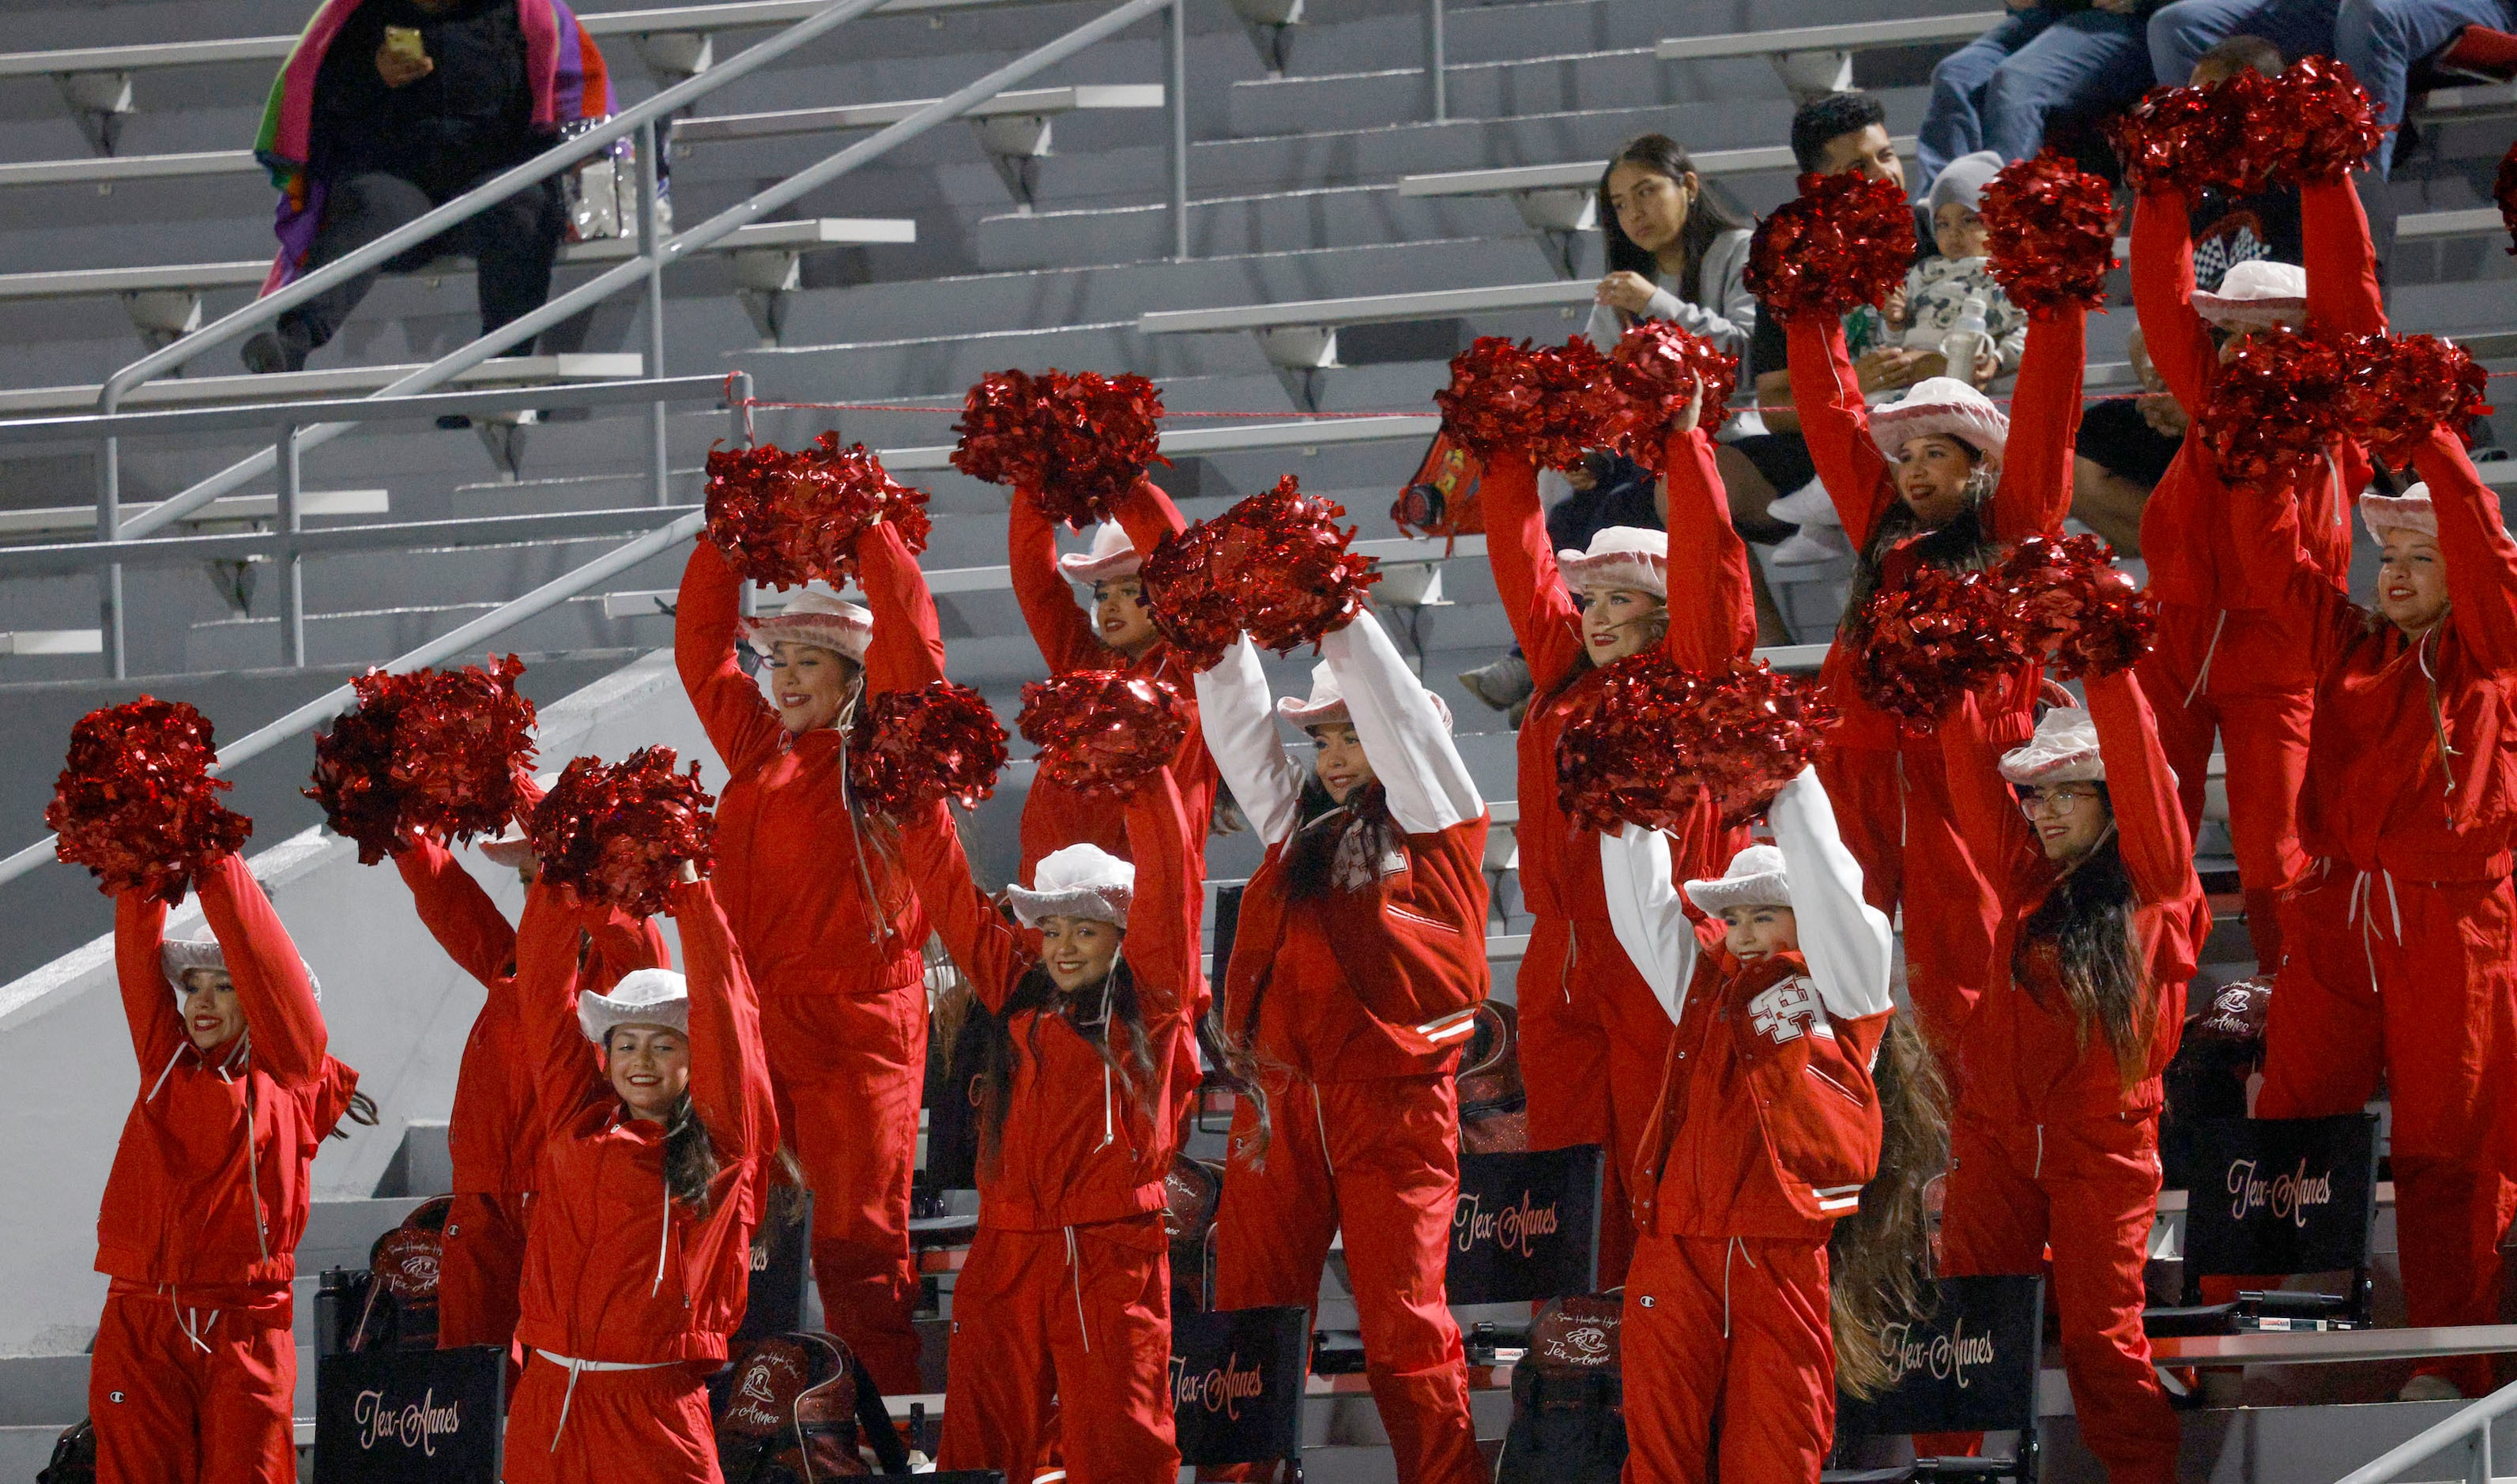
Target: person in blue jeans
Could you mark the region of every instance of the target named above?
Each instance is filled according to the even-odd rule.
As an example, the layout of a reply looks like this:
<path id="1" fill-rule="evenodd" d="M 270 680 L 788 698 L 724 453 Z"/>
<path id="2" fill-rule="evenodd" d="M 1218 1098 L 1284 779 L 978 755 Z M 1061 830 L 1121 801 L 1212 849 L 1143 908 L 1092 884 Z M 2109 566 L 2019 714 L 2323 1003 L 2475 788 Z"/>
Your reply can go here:
<path id="1" fill-rule="evenodd" d="M 2011 161 L 2031 156 L 2041 148 L 2047 120 L 2057 113 L 2120 106 L 2136 99 L 2152 85 L 2152 59 L 2142 18 L 2155 0 L 2011 0 L 2009 16 L 1934 67 L 1932 93 L 1918 136 L 1919 178 L 1929 183 L 1956 158 L 1989 148 Z"/>
<path id="2" fill-rule="evenodd" d="M 2156 11 L 2149 20 L 2148 38 L 2155 77 L 2162 83 L 2183 84 L 2203 52 L 2227 36 L 2248 32 L 2273 42 L 2287 56 L 2329 55 L 2348 64 L 2375 103 L 2381 123 L 2401 125 L 2412 66 L 2448 46 L 2469 24 L 2501 31 L 2517 30 L 2517 0 L 2179 0 Z M 2389 170 L 2392 138 L 2376 148 L 2369 163 L 2381 179 Z"/>

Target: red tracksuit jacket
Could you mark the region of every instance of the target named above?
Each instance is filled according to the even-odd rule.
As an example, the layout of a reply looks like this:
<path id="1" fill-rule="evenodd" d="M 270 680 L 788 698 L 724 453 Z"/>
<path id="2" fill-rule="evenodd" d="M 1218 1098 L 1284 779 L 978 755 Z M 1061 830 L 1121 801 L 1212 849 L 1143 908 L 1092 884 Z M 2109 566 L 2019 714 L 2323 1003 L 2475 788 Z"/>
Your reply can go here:
<path id="1" fill-rule="evenodd" d="M 1016 1051 L 1012 1089 L 996 1164 L 980 1170 L 981 1223 L 1000 1230 L 1037 1232 L 1132 1217 L 1162 1208 L 1175 1143 L 1178 1049 L 1189 1034 L 1189 1011 L 1198 969 L 1198 946 L 1185 891 L 1178 794 L 1167 774 L 1157 774 L 1121 812 L 1137 848 L 1135 885 L 1122 953 L 1132 976 L 1151 1055 L 1151 1079 L 1131 1091 L 1066 1015 L 1024 1010 L 1006 1026 Z M 999 1013 L 1039 955 L 1039 933 L 1007 923 L 975 885 L 951 819 L 941 803 L 904 830 L 903 852 L 931 921 L 989 1011 Z"/>
<path id="2" fill-rule="evenodd" d="M 1258 1053 L 1316 1081 L 1345 1081 L 1439 1074 L 1453 1068 L 1490 985 L 1484 931 L 1488 902 L 1482 863 L 1489 821 L 1439 713 L 1374 616 L 1367 614 L 1322 639 L 1321 654 L 1338 675 L 1356 730 L 1405 842 L 1380 862 L 1354 862 L 1355 879 L 1317 901 L 1287 900 L 1282 854 L 1295 831 L 1304 770 L 1285 754 L 1256 651 L 1246 637 L 1197 680 L 1203 723 L 1222 776 L 1266 846 L 1266 856 L 1244 891 L 1223 998 L 1224 1027 L 1235 1036 L 1254 1037 Z"/>
<path id="3" fill-rule="evenodd" d="M 1989 503 L 1989 534 L 2003 544 L 2058 530 L 2069 503 L 2085 354 L 2085 313 L 2075 309 L 2032 318 L 2014 396 L 2009 435 L 1996 489 Z M 1891 460 L 1879 449 L 1839 320 L 1828 315 L 1799 317 L 1787 324 L 1794 397 L 1811 458 L 1856 553 L 1866 548 L 1879 524 L 1898 501 Z M 1903 742 L 1931 736 L 1933 727 L 1910 727 L 1865 700 L 1856 685 L 1854 652 L 1842 643 L 1829 649 L 1820 678 L 1844 718 L 1829 740 L 1834 748 L 1894 752 Z M 2031 731 L 2040 670 L 2023 665 L 2001 682 L 1985 711 L 1998 742 L 2023 742 Z M 1883 554 L 1880 588 L 1890 590 L 1909 579 L 1920 561 L 1908 541 Z"/>
<path id="4" fill-rule="evenodd" d="M 2050 944 L 2028 950 L 2019 978 L 2021 931 L 2058 878 L 1997 769 L 1998 755 L 1972 701 L 1962 704 L 1942 733 L 1958 827 L 2001 894 L 2002 913 L 1983 993 L 1959 1041 L 1959 1110 L 2001 1127 L 2152 1112 L 2161 1104 L 2160 1076 L 2177 1049 L 2185 1011 L 2185 994 L 2210 924 L 2172 774 L 2158 743 L 2149 705 L 2129 671 L 2087 679 L 2083 688 L 2099 735 L 2120 853 L 2137 901 L 2132 927 L 2139 964 L 2153 996 L 2149 1063 L 2128 1088 L 2105 1038 L 2093 1029 L 2084 1037 L 2064 996 Z"/>
<path id="5" fill-rule="evenodd" d="M 236 1286 L 286 1290 L 309 1210 L 311 1161 L 347 1103 L 357 1076 L 326 1055 L 326 1030 L 302 959 L 267 898 L 241 860 L 232 854 L 208 863 L 195 885 L 209 925 L 222 945 L 249 1032 L 206 1058 L 192 1046 L 159 955 L 166 907 L 131 892 L 116 898 L 116 969 L 141 1073 L 141 1092 L 128 1115 L 100 1208 L 97 1270 L 124 1283 L 195 1289 Z"/>
<path id="6" fill-rule="evenodd" d="M 551 1355 L 628 1364 L 691 1362 L 704 1372 L 722 1362 L 747 1303 L 750 1237 L 758 1221 L 779 1127 L 763 1055 L 750 981 L 711 889 L 700 882 L 673 887 L 668 908 L 680 925 L 689 985 L 690 1095 L 720 1162 L 704 1216 L 669 1199 L 663 1181 L 661 1125 L 629 1119 L 600 1070 L 600 1051 L 583 1036 L 576 1013 L 576 930 L 589 919 L 545 886 L 531 889 L 519 939 L 518 985 L 531 1043 L 539 1051 L 538 1091 L 545 1128 L 521 1295 L 518 1340 Z"/>
<path id="7" fill-rule="evenodd" d="M 1770 817 L 1786 859 L 1801 952 L 1744 964 L 1718 943 L 1706 948 L 1670 884 L 1668 837 L 1635 827 L 1602 839 L 1601 854 L 1617 934 L 1677 1022 L 1658 1102 L 1643 1133 L 1640 1163 L 1629 1180 L 1637 1228 L 1666 1237 L 1804 1239 L 1821 1243 L 1876 1171 L 1883 1127 L 1871 1067 L 1895 1008 L 1889 991 L 1892 935 L 1888 919 L 1862 898 L 1860 869 L 1842 842 L 1815 773 L 1807 770 L 1778 795 Z"/>
<path id="8" fill-rule="evenodd" d="M 836 727 L 791 736 L 735 655 L 741 581 L 712 545 L 702 540 L 689 561 L 678 597 L 675 651 L 680 676 L 712 744 L 732 775 L 718 800 L 713 881 L 750 976 L 771 995 L 873 995 L 919 984 L 927 929 L 911 889 L 874 849 L 860 849 L 861 823 L 851 824 L 845 781 L 845 733 Z M 911 633 L 895 622 L 878 621 L 865 662 L 865 695 L 914 688 L 941 672 L 943 650 L 931 604 L 918 580 L 916 601 L 894 602 L 875 587 L 916 578 L 917 566 L 886 525 L 862 541 L 862 578 L 878 615 L 912 614 Z M 870 904 L 863 883 L 870 878 L 880 901 Z"/>
<path id="9" fill-rule="evenodd" d="M 528 1193 L 539 1160 L 533 1103 L 538 1051 L 529 1040 L 516 991 L 517 933 L 476 879 L 443 846 L 415 836 L 394 854 L 395 865 L 412 895 L 418 915 L 444 951 L 488 993 L 464 1046 L 448 1129 L 453 1193 L 508 1196 Z M 612 910 L 592 931 L 584 986 L 606 993 L 627 972 L 648 966 L 669 966 L 669 953 L 659 927 Z"/>
<path id="10" fill-rule="evenodd" d="M 1008 546 L 1013 588 L 1030 631 L 1052 675 L 1120 669 L 1133 676 L 1168 678 L 1180 689 L 1189 724 L 1188 735 L 1171 768 L 1185 811 L 1192 898 L 1203 890 L 1203 848 L 1219 776 L 1197 724 L 1193 690 L 1186 671 L 1171 662 L 1169 643 L 1160 640 L 1132 663 L 1100 642 L 1089 615 L 1076 603 L 1071 586 L 1056 565 L 1055 529 L 1028 493 L 1018 493 L 1010 508 Z M 1131 851 L 1120 811 L 1049 781 L 1035 778 L 1021 815 L 1019 879 L 1027 880 L 1040 858 L 1068 844 L 1089 843 L 1125 860 Z M 1163 536 L 1183 530 L 1185 523 L 1167 494 L 1142 479 L 1114 510 L 1140 555 L 1150 553 Z"/>

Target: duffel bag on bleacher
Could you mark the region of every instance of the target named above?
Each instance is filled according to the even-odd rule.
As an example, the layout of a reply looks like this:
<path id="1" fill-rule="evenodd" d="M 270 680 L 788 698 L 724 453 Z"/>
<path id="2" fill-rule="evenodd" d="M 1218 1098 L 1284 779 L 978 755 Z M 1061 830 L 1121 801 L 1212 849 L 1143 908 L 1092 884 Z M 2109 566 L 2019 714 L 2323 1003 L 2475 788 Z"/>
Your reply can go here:
<path id="1" fill-rule="evenodd" d="M 891 1420 L 879 1391 L 842 1340 L 824 1333 L 791 1333 L 762 1338 L 743 1352 L 735 1368 L 714 1428 L 719 1463 L 727 1484 L 815 1484 L 821 1480 L 910 1472 L 910 1457 Z"/>

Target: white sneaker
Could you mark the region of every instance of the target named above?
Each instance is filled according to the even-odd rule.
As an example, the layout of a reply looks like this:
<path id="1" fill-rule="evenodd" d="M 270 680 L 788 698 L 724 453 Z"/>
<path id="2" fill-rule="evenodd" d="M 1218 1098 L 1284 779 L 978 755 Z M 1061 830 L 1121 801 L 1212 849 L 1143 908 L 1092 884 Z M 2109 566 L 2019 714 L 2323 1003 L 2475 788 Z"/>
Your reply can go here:
<path id="1" fill-rule="evenodd" d="M 1850 547 L 1837 528 L 1804 528 L 1774 546 L 1770 557 L 1776 566 L 1802 566 L 1825 564 L 1850 554 Z"/>
<path id="2" fill-rule="evenodd" d="M 2398 1392 L 2397 1400 L 2410 1402 L 2459 1401 L 2466 1399 L 2460 1388 L 2453 1382 L 2441 1376 L 2424 1374 L 2411 1377 Z"/>
<path id="3" fill-rule="evenodd" d="M 1840 527 L 1841 521 L 1833 502 L 1819 481 L 1813 479 L 1800 488 L 1777 498 L 1769 505 L 1768 513 L 1773 519 L 1803 526 L 1814 525 Z"/>

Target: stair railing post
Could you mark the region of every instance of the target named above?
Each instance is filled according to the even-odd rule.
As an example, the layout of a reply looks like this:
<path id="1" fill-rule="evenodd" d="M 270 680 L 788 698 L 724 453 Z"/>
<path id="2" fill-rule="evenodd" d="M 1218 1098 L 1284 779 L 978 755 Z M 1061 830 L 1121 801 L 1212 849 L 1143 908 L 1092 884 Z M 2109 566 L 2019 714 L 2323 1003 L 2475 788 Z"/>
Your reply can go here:
<path id="1" fill-rule="evenodd" d="M 1189 147 L 1185 0 L 1173 0 L 1165 14 L 1168 60 L 1167 99 L 1169 113 L 1169 198 L 1175 261 L 1186 261 L 1190 255 L 1190 235 L 1187 216 Z"/>
<path id="2" fill-rule="evenodd" d="M 107 678 L 127 679 L 128 668 L 124 617 L 124 569 L 117 563 L 102 569 L 99 585 L 99 611 Z M 108 435 L 102 440 L 99 464 L 98 540 L 112 544 L 122 539 L 119 489 L 118 439 Z"/>
<path id="3" fill-rule="evenodd" d="M 288 539 L 283 547 L 284 610 L 282 617 L 283 662 L 293 668 L 304 668 L 307 663 L 303 558 L 294 537 L 302 531 L 302 454 L 295 424 L 284 422 L 278 426 L 276 445 L 279 451 L 280 471 L 277 493 L 278 525 Z"/>
<path id="4" fill-rule="evenodd" d="M 663 377 L 665 347 L 665 306 L 660 210 L 662 132 L 652 118 L 641 125 L 636 145 L 639 174 L 637 210 L 640 250 L 649 264 L 647 287 L 647 377 Z M 653 467 L 653 500 L 660 507 L 670 503 L 666 405 L 661 400 L 653 404 L 650 415 Z"/>
<path id="5" fill-rule="evenodd" d="M 1437 123 L 1448 122 L 1446 64 L 1446 29 L 1444 0 L 1428 0 L 1428 70 L 1430 87 L 1431 120 Z"/>

